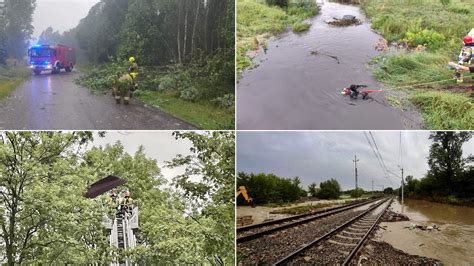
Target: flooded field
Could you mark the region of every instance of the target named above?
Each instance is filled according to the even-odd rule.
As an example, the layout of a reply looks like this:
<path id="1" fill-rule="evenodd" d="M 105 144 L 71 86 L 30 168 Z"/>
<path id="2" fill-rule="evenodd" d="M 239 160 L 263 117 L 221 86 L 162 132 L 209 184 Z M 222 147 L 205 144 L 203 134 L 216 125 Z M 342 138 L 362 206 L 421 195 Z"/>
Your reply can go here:
<path id="1" fill-rule="evenodd" d="M 405 206 L 403 209 L 403 213 L 409 217 L 410 221 L 386 223 L 380 223 L 387 230 L 379 230 L 375 239 L 386 242 L 398 249 L 402 250 L 410 254 L 424 256 L 439 259 L 446 265 L 474 265 L 474 231 L 474 208 L 450 205 L 418 200 L 405 200 Z M 437 224 L 441 230 L 425 231 L 418 229 L 409 229 L 411 224 L 428 225 Z M 394 212 L 402 212 L 402 208 L 398 201 L 394 201 L 391 207 Z"/>
<path id="2" fill-rule="evenodd" d="M 418 114 L 403 112 L 390 107 L 386 101 L 383 93 L 372 93 L 373 100 L 353 100 L 341 95 L 341 89 L 352 84 L 366 84 L 373 90 L 381 87 L 373 78 L 367 62 L 379 53 L 374 48 L 381 37 L 371 30 L 370 22 L 361 12 L 358 6 L 325 1 L 321 3 L 320 14 L 310 21 L 312 25 L 308 32 L 300 34 L 288 32 L 268 42 L 268 51 L 260 53 L 254 60 L 258 67 L 244 72 L 238 86 L 238 106 L 237 123 L 239 129 L 390 129 L 419 128 L 421 123 Z M 333 26 L 326 23 L 336 18 L 341 18 L 345 15 L 352 15 L 360 20 L 361 24 L 344 27 Z"/>

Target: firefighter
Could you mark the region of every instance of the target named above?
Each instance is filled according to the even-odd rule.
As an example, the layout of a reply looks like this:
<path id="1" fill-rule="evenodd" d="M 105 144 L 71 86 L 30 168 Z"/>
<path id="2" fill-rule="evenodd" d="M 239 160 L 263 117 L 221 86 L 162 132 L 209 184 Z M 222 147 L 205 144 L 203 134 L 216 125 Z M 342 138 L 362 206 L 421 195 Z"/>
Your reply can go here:
<path id="1" fill-rule="evenodd" d="M 130 192 L 128 191 L 124 191 L 122 196 L 119 202 L 119 208 L 120 212 L 124 213 L 125 212 L 131 213 L 132 211 L 133 204 L 133 200 L 130 196 Z"/>
<path id="2" fill-rule="evenodd" d="M 129 57 L 129 64 L 128 73 L 120 76 L 119 78 L 115 83 L 113 87 L 113 95 L 115 98 L 117 104 L 120 104 L 123 98 L 124 105 L 128 105 L 131 97 L 132 97 L 132 92 L 135 91 L 138 85 L 136 82 L 136 78 L 138 75 L 138 65 L 134 57 Z"/>
<path id="3" fill-rule="evenodd" d="M 472 59 L 473 55 L 473 48 L 472 46 L 473 42 L 473 38 L 470 36 L 465 36 L 463 40 L 465 45 L 462 49 L 458 58 L 458 65 L 463 65 L 467 66 L 471 64 Z M 463 78 L 463 73 L 457 69 L 455 73 L 455 75 L 457 83 L 463 83 L 464 79 Z"/>

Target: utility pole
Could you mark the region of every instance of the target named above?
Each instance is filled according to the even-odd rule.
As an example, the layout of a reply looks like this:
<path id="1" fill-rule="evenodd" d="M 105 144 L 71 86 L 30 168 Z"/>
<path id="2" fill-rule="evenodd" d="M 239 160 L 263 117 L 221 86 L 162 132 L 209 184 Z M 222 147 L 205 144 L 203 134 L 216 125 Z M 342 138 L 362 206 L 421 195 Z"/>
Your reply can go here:
<path id="1" fill-rule="evenodd" d="M 358 177 L 357 166 L 357 162 L 359 161 L 356 156 L 355 154 L 355 159 L 353 161 L 355 165 L 355 188 L 358 189 Z"/>
<path id="2" fill-rule="evenodd" d="M 401 168 L 402 178 L 402 197 L 401 202 L 402 200 L 402 207 L 404 204 L 404 170 L 405 169 Z"/>
<path id="3" fill-rule="evenodd" d="M 372 195 L 374 192 L 374 181 L 372 178 Z"/>

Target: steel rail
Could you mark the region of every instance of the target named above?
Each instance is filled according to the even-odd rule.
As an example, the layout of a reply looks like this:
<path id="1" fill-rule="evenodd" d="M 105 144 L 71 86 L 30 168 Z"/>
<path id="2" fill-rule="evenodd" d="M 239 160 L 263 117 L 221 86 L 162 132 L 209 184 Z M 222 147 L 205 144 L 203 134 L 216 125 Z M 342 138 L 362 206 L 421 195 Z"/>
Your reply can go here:
<path id="1" fill-rule="evenodd" d="M 274 264 L 272 265 L 283 265 L 302 252 L 317 244 L 323 240 L 333 235 L 352 224 L 353 223 L 364 216 L 377 208 L 386 202 L 390 199 L 393 199 L 390 197 L 385 199 L 353 218 L 349 220 L 343 224 L 337 227 L 331 231 L 320 237 L 307 244 L 299 249 L 291 253 L 285 257 L 281 259 Z"/>
<path id="2" fill-rule="evenodd" d="M 348 210 L 356 208 L 360 206 L 366 205 L 378 200 L 377 198 L 376 200 L 353 205 L 322 213 L 318 215 L 317 213 L 314 217 L 311 217 L 284 224 L 280 226 L 275 227 L 263 230 L 259 232 L 251 234 L 245 236 L 237 237 L 237 243 L 241 243 L 249 241 L 274 232 L 305 223 L 322 218 L 335 214 Z"/>

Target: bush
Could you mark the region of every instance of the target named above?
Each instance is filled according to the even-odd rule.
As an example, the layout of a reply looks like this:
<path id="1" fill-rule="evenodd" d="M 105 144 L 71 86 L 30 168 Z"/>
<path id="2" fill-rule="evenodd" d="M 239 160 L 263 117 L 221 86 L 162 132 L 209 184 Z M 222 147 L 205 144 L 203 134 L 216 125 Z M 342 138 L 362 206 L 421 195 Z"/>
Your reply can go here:
<path id="1" fill-rule="evenodd" d="M 341 189 L 339 184 L 336 179 L 331 179 L 320 183 L 320 189 L 318 193 L 317 192 L 317 197 L 321 199 L 338 199 L 341 193 Z"/>
<path id="2" fill-rule="evenodd" d="M 229 108 L 235 105 L 235 95 L 233 94 L 227 94 L 222 97 L 219 97 L 213 100 L 213 102 L 217 104 L 219 106 L 225 108 Z"/>
<path id="3" fill-rule="evenodd" d="M 362 188 L 359 188 L 355 189 L 350 192 L 350 196 L 353 198 L 360 198 L 365 192 Z"/>
<path id="4" fill-rule="evenodd" d="M 405 38 L 402 40 L 405 41 L 410 46 L 415 47 L 419 45 L 425 45 L 429 48 L 438 48 L 443 45 L 444 42 L 446 38 L 441 34 L 435 31 L 425 29 L 417 32 L 413 32 L 409 31 L 405 33 Z"/>
<path id="5" fill-rule="evenodd" d="M 192 87 L 188 87 L 188 88 L 181 89 L 180 96 L 181 99 L 189 101 L 194 101 L 198 99 L 199 97 L 199 92 L 196 88 Z"/>
<path id="6" fill-rule="evenodd" d="M 451 12 L 459 14 L 470 14 L 470 7 L 464 4 L 453 4 L 449 6 L 448 10 Z"/>
<path id="7" fill-rule="evenodd" d="M 300 32 L 307 31 L 310 27 L 311 25 L 307 23 L 301 22 L 295 22 L 292 27 L 293 31 L 296 32 Z"/>
<path id="8" fill-rule="evenodd" d="M 271 6 L 275 6 L 275 5 L 280 7 L 283 8 L 287 8 L 289 4 L 289 0 L 266 0 L 267 5 Z"/>
<path id="9" fill-rule="evenodd" d="M 451 2 L 451 0 L 440 0 L 441 4 L 445 6 L 449 5 Z"/>
<path id="10" fill-rule="evenodd" d="M 298 201 L 302 197 L 306 195 L 306 193 L 300 186 L 299 178 L 295 178 L 291 179 L 287 178 L 279 177 L 273 174 L 266 174 L 262 173 L 258 174 L 249 174 L 240 172 L 238 175 L 237 180 L 237 186 L 244 186 L 246 187 L 250 197 L 254 198 L 254 203 L 262 204 L 269 203 L 286 203 Z M 240 197 L 237 200 L 238 204 L 245 204 Z"/>

